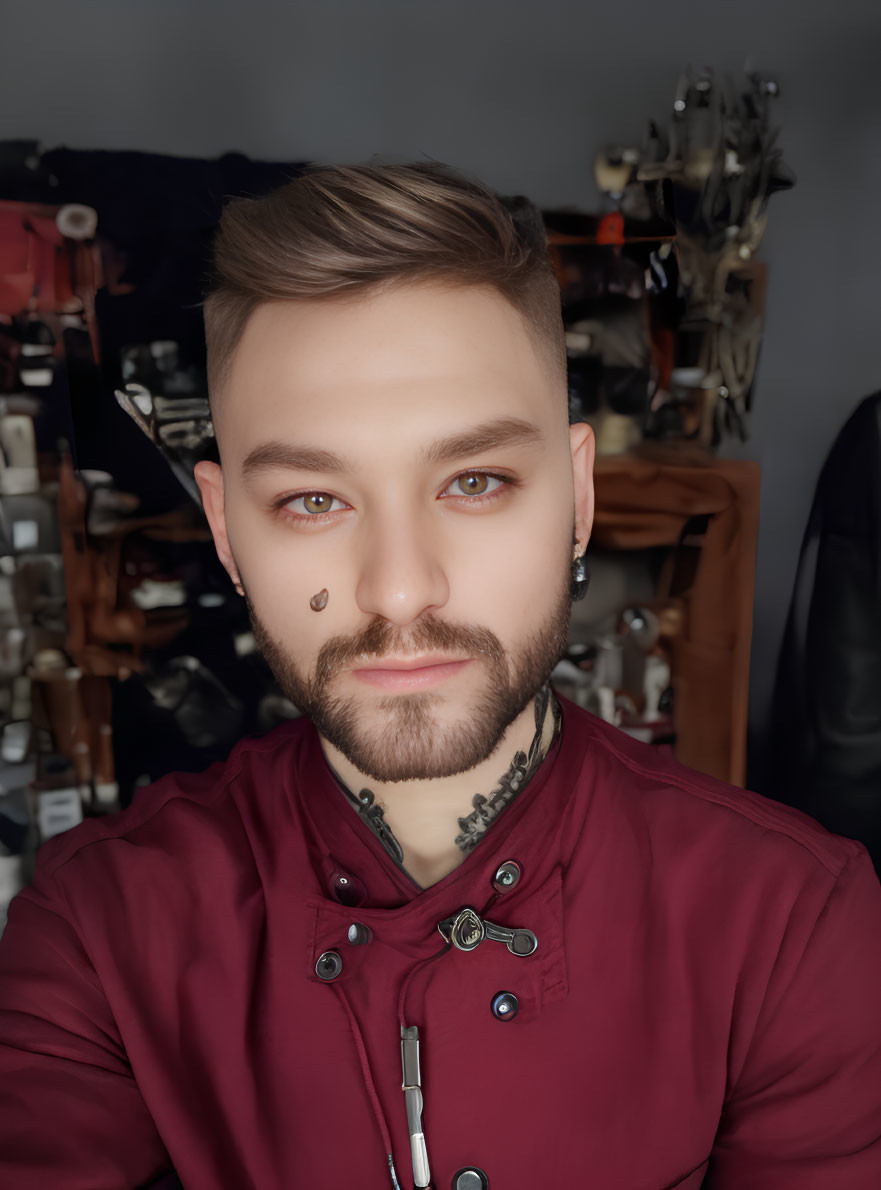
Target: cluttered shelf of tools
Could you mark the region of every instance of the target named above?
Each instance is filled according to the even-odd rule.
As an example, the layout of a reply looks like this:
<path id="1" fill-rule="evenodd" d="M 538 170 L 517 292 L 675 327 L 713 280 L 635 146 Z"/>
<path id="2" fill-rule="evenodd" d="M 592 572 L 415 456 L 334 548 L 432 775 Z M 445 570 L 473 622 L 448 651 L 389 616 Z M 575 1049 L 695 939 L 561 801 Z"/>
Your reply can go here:
<path id="1" fill-rule="evenodd" d="M 662 560 L 656 565 L 654 598 L 638 600 L 649 614 L 643 618 L 632 608 L 628 609 L 629 622 L 620 620 L 614 632 L 648 635 L 644 619 L 652 620 L 656 629 L 645 643 L 649 665 L 642 672 L 648 696 L 641 690 L 628 692 L 642 713 L 651 697 L 648 670 L 663 672 L 664 665 L 670 678 L 675 753 L 683 763 L 741 786 L 745 778 L 749 664 L 759 503 L 759 469 L 755 463 L 718 458 L 686 444 L 644 448 L 640 452 L 600 458 L 595 469 L 596 505 L 591 551 L 606 556 L 626 551 Z M 656 730 L 666 708 L 652 707 Z M 633 733 L 649 739 L 652 723 Z M 609 708 L 621 723 L 621 711 Z"/>

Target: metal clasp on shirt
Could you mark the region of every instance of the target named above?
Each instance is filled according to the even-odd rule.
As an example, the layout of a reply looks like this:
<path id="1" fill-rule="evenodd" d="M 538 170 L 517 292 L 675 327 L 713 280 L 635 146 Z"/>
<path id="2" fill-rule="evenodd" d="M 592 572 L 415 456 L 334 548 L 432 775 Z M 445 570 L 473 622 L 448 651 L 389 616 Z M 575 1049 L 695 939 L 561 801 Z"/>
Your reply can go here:
<path id="1" fill-rule="evenodd" d="M 446 941 L 462 951 L 468 952 L 476 949 L 485 938 L 504 943 L 512 954 L 525 957 L 537 950 L 538 942 L 536 935 L 530 930 L 522 928 L 508 928 L 481 918 L 473 908 L 465 906 L 454 915 L 439 922 L 437 928 Z"/>

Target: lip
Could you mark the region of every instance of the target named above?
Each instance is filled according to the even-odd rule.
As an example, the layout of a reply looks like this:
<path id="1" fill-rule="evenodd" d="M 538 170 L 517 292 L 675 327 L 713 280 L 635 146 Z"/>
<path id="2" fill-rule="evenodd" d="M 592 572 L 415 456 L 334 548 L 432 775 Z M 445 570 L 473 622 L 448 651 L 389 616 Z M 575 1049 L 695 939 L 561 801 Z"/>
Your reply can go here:
<path id="1" fill-rule="evenodd" d="M 418 657 L 384 658 L 371 665 L 361 665 L 351 671 L 354 677 L 367 684 L 387 690 L 402 690 L 421 689 L 438 684 L 456 675 L 471 663 L 471 658 L 452 658 L 436 655 Z"/>
<path id="2" fill-rule="evenodd" d="M 359 671 L 377 670 L 392 671 L 411 670 L 459 663 L 466 659 L 438 654 L 425 654 L 412 656 L 392 657 L 382 657 L 374 663 L 357 666 Z"/>

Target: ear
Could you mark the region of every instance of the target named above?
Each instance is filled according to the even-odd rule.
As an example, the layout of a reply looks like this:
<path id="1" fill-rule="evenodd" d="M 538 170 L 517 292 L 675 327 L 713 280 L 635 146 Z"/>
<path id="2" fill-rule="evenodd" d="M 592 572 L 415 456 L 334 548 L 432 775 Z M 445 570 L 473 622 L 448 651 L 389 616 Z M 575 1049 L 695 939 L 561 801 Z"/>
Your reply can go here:
<path id="1" fill-rule="evenodd" d="M 214 540 L 217 555 L 237 589 L 242 585 L 230 548 L 224 512 L 224 489 L 222 469 L 218 464 L 208 461 L 201 461 L 194 467 L 194 475 L 200 490 L 203 506 Z"/>
<path id="2" fill-rule="evenodd" d="M 595 438 L 590 426 L 583 422 L 570 425 L 570 442 L 573 472 L 574 490 L 575 532 L 578 554 L 583 554 L 587 546 L 593 524 L 594 508 L 594 493 L 593 474 L 595 455 Z"/>

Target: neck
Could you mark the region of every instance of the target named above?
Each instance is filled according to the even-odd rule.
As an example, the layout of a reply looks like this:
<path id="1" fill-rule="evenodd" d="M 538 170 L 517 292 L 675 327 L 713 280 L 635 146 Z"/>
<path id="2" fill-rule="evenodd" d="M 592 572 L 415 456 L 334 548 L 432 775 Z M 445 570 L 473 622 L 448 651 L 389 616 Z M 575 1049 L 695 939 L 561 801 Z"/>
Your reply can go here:
<path id="1" fill-rule="evenodd" d="M 341 753 L 323 738 L 322 744 L 327 760 L 342 782 L 356 795 L 365 789 L 370 790 L 403 853 L 403 867 L 422 888 L 436 883 L 458 867 L 486 829 L 488 814 L 474 811 L 502 788 L 512 788 L 508 800 L 522 788 L 524 768 L 527 780 L 552 743 L 556 725 L 552 695 L 549 701 L 542 691 L 508 728 L 496 749 L 488 759 L 464 773 L 445 778 L 388 783 L 378 782 L 364 775 Z M 546 706 L 539 738 L 536 742 L 536 712 Z M 521 763 L 534 747 L 533 763 L 527 767 Z"/>

